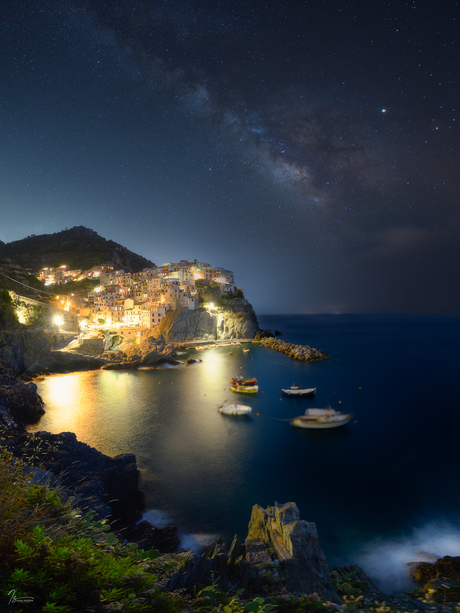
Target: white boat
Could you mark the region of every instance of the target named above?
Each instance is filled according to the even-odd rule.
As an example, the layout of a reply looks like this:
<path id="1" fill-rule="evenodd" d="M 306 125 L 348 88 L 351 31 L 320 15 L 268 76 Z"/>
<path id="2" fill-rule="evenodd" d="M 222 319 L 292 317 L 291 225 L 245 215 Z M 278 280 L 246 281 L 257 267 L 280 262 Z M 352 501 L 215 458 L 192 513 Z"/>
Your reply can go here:
<path id="1" fill-rule="evenodd" d="M 301 388 L 300 385 L 293 384 L 286 389 L 281 390 L 284 395 L 289 396 L 312 396 L 316 393 L 316 388 Z"/>
<path id="2" fill-rule="evenodd" d="M 246 405 L 240 404 L 225 404 L 219 408 L 219 412 L 229 415 L 248 415 L 252 413 L 252 408 Z"/>
<path id="3" fill-rule="evenodd" d="M 306 410 L 304 415 L 296 417 L 290 421 L 291 425 L 301 428 L 318 429 L 323 429 L 334 428 L 345 425 L 355 416 L 351 414 L 343 414 L 331 408 L 321 409 L 312 408 Z"/>

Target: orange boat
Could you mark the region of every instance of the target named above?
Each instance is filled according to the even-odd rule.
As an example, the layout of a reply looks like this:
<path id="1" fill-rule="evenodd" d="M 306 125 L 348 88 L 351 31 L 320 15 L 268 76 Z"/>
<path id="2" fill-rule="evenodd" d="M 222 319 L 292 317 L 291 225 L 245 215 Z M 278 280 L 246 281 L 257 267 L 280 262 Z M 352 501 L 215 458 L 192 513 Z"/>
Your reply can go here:
<path id="1" fill-rule="evenodd" d="M 237 376 L 231 379 L 230 378 L 230 383 L 235 386 L 253 386 L 257 384 L 257 379 L 255 378 L 244 378 L 240 375 L 237 375 Z"/>

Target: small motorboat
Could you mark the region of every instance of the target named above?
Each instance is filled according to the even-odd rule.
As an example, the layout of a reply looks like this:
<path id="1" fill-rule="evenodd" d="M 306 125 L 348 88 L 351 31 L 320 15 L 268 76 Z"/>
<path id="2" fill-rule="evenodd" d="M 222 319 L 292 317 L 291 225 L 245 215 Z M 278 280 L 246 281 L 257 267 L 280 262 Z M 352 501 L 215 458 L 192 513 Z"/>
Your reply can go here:
<path id="1" fill-rule="evenodd" d="M 316 388 L 304 388 L 296 384 L 292 384 L 286 389 L 281 390 L 284 395 L 289 396 L 302 396 L 309 397 L 314 396 L 315 392 L 316 392 Z"/>
<path id="2" fill-rule="evenodd" d="M 243 351 L 243 353 L 248 354 L 249 354 L 250 350 L 246 348 L 244 348 Z"/>
<path id="3" fill-rule="evenodd" d="M 225 404 L 219 408 L 219 412 L 228 415 L 250 415 L 252 411 L 252 408 L 246 405 L 240 404 Z"/>
<path id="4" fill-rule="evenodd" d="M 325 409 L 307 409 L 304 415 L 293 418 L 290 422 L 291 425 L 301 428 L 314 429 L 323 429 L 334 428 L 345 425 L 355 416 L 351 414 L 341 414 L 330 407 Z"/>
<path id="5" fill-rule="evenodd" d="M 255 393 L 258 391 L 259 387 L 258 385 L 249 385 L 243 384 L 245 385 L 231 385 L 230 389 L 234 392 L 243 393 Z"/>
<path id="6" fill-rule="evenodd" d="M 257 378 L 243 378 L 242 375 L 238 375 L 233 378 L 229 380 L 232 385 L 238 385 L 242 386 L 244 385 L 253 386 L 257 384 Z"/>

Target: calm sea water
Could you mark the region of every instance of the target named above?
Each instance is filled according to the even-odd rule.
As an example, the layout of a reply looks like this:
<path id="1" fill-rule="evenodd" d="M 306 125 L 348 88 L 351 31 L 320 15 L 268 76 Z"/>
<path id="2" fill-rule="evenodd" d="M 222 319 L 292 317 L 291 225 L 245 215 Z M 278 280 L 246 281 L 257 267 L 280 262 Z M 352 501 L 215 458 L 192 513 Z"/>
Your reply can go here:
<path id="1" fill-rule="evenodd" d="M 110 455 L 132 452 L 137 456 L 150 519 L 173 523 L 202 543 L 216 534 L 245 537 L 253 503 L 267 505 L 295 500 L 303 519 L 316 522 L 321 545 L 330 563 L 360 563 L 384 589 L 400 588 L 401 563 L 414 557 L 413 549 L 428 549 L 442 555 L 460 555 L 459 433 L 460 429 L 460 316 L 260 316 L 259 325 L 283 332 L 281 339 L 322 349 L 330 355 L 329 360 L 310 363 L 294 361 L 283 354 L 252 344 L 248 356 L 239 348 L 216 348 L 179 355 L 184 364 L 189 355 L 203 359 L 202 364 L 129 372 L 103 371 L 53 376 L 38 385 L 47 412 L 35 428 L 52 432 L 74 431 L 79 439 Z M 341 429 L 325 431 L 298 431 L 283 420 L 303 413 L 309 407 L 330 406 L 356 415 L 355 420 Z M 229 378 L 238 373 L 258 377 L 260 388 L 256 397 L 238 395 L 229 391 Z M 222 416 L 217 409 L 227 398 L 253 406 L 252 418 Z M 294 382 L 318 388 L 315 399 L 281 398 L 280 389 Z"/>

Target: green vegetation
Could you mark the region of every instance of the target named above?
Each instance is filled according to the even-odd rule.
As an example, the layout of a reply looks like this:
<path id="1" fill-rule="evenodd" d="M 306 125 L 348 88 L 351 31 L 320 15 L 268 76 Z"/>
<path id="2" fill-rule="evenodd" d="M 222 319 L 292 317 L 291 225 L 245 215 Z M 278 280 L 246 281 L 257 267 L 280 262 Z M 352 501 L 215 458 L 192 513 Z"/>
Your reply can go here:
<path id="1" fill-rule="evenodd" d="M 110 530 L 107 520 L 96 521 L 94 514 L 82 516 L 72 500 L 65 501 L 60 490 L 36 483 L 33 472 L 27 472 L 22 464 L 0 445 L 0 599 L 7 603 L 13 592 L 15 597 L 14 611 L 74 612 L 88 610 L 95 612 L 110 611 L 147 611 L 167 613 L 189 612 L 220 613 L 303 613 L 330 610 L 336 611 L 338 606 L 322 601 L 316 594 L 302 595 L 288 594 L 286 579 L 281 568 L 272 564 L 261 564 L 254 568 L 264 579 L 263 596 L 257 595 L 243 599 L 244 589 L 224 591 L 218 587 L 218 578 L 212 576 L 209 586 L 196 586 L 190 595 L 181 590 L 172 594 L 163 591 L 172 573 L 176 571 L 183 558 L 178 554 L 163 555 L 154 550 L 143 552 L 134 543 L 122 544 Z M 334 587 L 344 600 L 341 611 L 374 611 L 378 613 L 395 613 L 402 610 L 383 603 L 370 603 L 361 595 L 365 584 L 354 577 L 356 573 L 352 572 L 334 581 Z M 440 602 L 446 607 L 446 594 L 437 595 L 433 589 L 419 590 L 417 595 L 433 606 Z M 34 601 L 21 604 L 20 599 L 30 597 Z M 460 613 L 460 607 L 450 605 L 450 610 Z"/>
<path id="2" fill-rule="evenodd" d="M 0 289 L 0 327 L 4 326 L 10 321 L 15 320 L 14 311 L 12 300 L 9 293 L 6 289 Z"/>
<path id="3" fill-rule="evenodd" d="M 100 280 L 97 278 L 88 278 L 81 281 L 72 281 L 64 284 L 48 286 L 48 291 L 57 295 L 71 295 L 71 294 L 84 296 L 86 297 L 88 293 L 93 291 L 100 284 Z"/>

